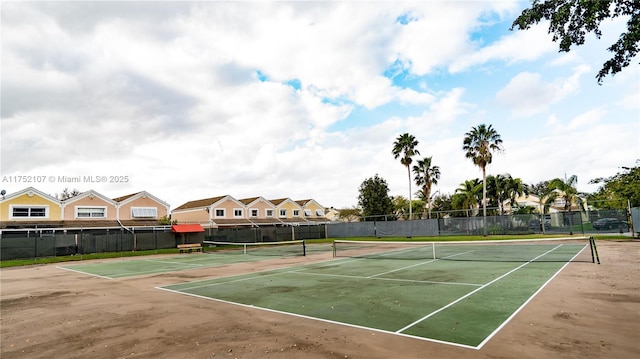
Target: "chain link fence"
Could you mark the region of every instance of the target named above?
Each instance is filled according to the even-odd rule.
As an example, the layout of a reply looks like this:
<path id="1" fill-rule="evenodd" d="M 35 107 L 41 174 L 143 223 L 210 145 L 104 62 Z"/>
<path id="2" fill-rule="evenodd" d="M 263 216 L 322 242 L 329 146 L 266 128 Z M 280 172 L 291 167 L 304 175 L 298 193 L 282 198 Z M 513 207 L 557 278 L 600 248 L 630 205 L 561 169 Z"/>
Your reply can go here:
<path id="1" fill-rule="evenodd" d="M 561 212 L 543 215 L 535 214 L 503 215 L 504 216 L 442 217 L 435 213 L 432 219 L 396 220 L 390 220 L 391 216 L 379 216 L 372 220 L 360 222 L 340 223 L 334 223 L 329 226 L 327 232 L 328 237 L 335 238 L 362 237 L 402 237 L 425 236 L 474 235 L 560 234 L 575 234 L 630 233 L 629 216 L 627 210 L 602 210 L 587 212 Z"/>
<path id="2" fill-rule="evenodd" d="M 308 239 L 366 237 L 401 237 L 471 235 L 566 234 L 586 235 L 612 233 L 623 234 L 640 233 L 640 208 L 632 208 L 630 212 L 623 210 L 603 210 L 586 212 L 563 212 L 543 215 L 533 214 L 475 217 L 441 217 L 436 214 L 433 219 L 391 220 L 392 216 L 379 216 L 374 221 L 354 222 L 336 222 L 310 225 L 245 228 L 218 228 L 206 229 L 204 234 L 192 241 L 206 240 L 241 243 L 273 242 Z M 98 253 L 149 250 L 174 248 L 185 240 L 181 235 L 171 232 L 170 227 L 140 227 L 133 230 L 122 228 L 84 229 L 41 229 L 3 230 L 0 234 L 0 260 L 22 259 Z"/>
<path id="3" fill-rule="evenodd" d="M 3 230 L 0 239 L 0 260 L 21 259 L 100 253 L 151 250 L 169 248 L 176 248 L 179 238 L 168 228 L 147 227 L 133 231 L 120 228 L 75 230 L 51 229 L 30 229 L 10 231 Z"/>

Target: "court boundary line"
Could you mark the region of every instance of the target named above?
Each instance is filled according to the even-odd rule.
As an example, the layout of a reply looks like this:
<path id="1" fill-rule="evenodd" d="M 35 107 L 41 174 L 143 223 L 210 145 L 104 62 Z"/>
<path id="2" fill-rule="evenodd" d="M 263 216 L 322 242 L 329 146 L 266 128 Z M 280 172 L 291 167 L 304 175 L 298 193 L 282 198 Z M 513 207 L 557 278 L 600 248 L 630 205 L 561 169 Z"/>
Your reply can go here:
<path id="1" fill-rule="evenodd" d="M 311 320 L 350 327 L 358 329 L 372 331 L 380 333 L 399 336 L 419 340 L 442 344 L 445 344 L 470 349 L 478 349 L 472 346 L 430 338 L 423 337 L 402 333 L 398 333 L 381 329 L 363 326 L 355 324 L 314 317 L 295 313 L 283 311 L 257 306 L 235 302 L 200 295 L 162 287 L 154 287 L 157 289 L 181 295 L 185 295 L 201 299 L 232 305 L 240 306 L 246 308 L 280 314 Z"/>
<path id="2" fill-rule="evenodd" d="M 479 350 L 488 342 L 509 322 L 570 263 L 585 250 L 586 245 L 580 250 L 574 256 L 555 272 L 548 280 L 502 323 L 479 344 L 476 346 L 452 342 L 408 334 L 397 331 L 391 331 L 321 318 L 273 309 L 215 298 L 186 292 L 182 291 L 192 289 L 234 282 L 230 281 L 219 283 L 213 283 L 206 285 L 194 287 L 189 287 L 180 290 L 165 288 L 171 286 L 178 286 L 185 283 L 178 283 L 153 287 L 156 289 L 187 296 L 258 310 L 328 323 L 393 335 L 435 343 L 450 345 L 463 348 Z M 435 311 L 406 327 L 400 330 L 405 330 L 445 309 L 514 272 L 534 262 L 538 258 L 550 253 L 561 247 L 561 244 L 544 253 L 539 255 L 493 280 L 470 292 L 446 306 Z M 324 275 L 317 273 L 304 273 L 304 269 L 280 272 L 277 268 L 275 273 L 266 275 L 274 275 L 290 273 L 298 273 L 310 275 Z M 201 282 L 241 276 L 245 274 L 240 274 L 229 276 L 206 279 L 189 283 Z M 240 278 L 236 281 L 240 281 L 258 278 L 258 276 L 254 276 L 247 278 Z M 355 278 L 384 280 L 386 278 L 371 278 L 354 276 Z M 344 260 L 346 258 L 336 258 L 321 263 Z M 301 267 L 312 266 L 315 264 L 308 264 Z M 295 265 L 287 268 L 294 268 L 300 265 Z M 266 270 L 260 272 L 267 272 L 275 270 Z M 453 284 L 450 282 L 445 282 L 442 284 Z M 357 261 L 352 259 L 345 262 Z"/>
<path id="3" fill-rule="evenodd" d="M 66 267 L 61 266 L 57 266 L 55 267 L 64 270 L 65 270 L 79 274 L 87 275 L 109 280 L 113 280 L 116 278 L 100 275 L 73 269 Z"/>
<path id="4" fill-rule="evenodd" d="M 498 281 L 504 278 L 518 270 L 532 263 L 537 259 L 545 255 L 554 251 L 563 245 L 559 245 L 544 253 L 539 255 L 515 268 L 496 278 L 476 289 L 464 295 L 452 302 L 428 314 L 421 318 L 398 330 L 397 332 L 402 332 L 437 314 L 446 309 L 454 305 L 476 293 Z"/>
<path id="5" fill-rule="evenodd" d="M 180 265 L 184 265 L 194 267 L 202 267 L 206 265 L 202 264 L 197 264 L 185 263 L 168 261 L 160 260 L 147 259 L 141 261 L 156 263 L 163 263 Z"/>
<path id="6" fill-rule="evenodd" d="M 408 266 L 403 267 L 388 271 L 376 274 L 366 277 L 367 278 L 373 278 L 387 274 L 396 272 L 422 265 L 431 263 L 440 260 L 442 260 L 438 258 L 434 258 L 429 260 Z M 453 257 L 454 257 L 472 252 L 473 251 L 466 251 L 459 253 L 450 255 L 443 258 L 441 259 L 447 259 Z"/>
<path id="7" fill-rule="evenodd" d="M 62 266 L 56 266 L 60 269 L 64 269 L 69 271 L 105 279 L 113 280 L 122 278 L 133 277 L 162 273 L 166 273 L 179 272 L 187 270 L 191 270 L 213 268 L 228 265 L 232 265 L 240 263 L 254 262 L 252 261 L 234 261 L 229 263 L 215 264 L 211 265 L 174 262 L 164 261 L 160 261 L 149 259 L 129 259 L 131 260 L 121 259 L 117 262 L 135 262 L 133 261 L 164 263 L 182 265 L 184 265 L 188 267 L 166 271 L 168 270 L 138 271 L 125 273 L 136 273 L 131 275 L 128 274 L 111 277 L 92 273 Z M 70 265 L 73 266 L 94 265 L 107 264 L 103 262 L 91 263 L 84 263 L 79 263 Z M 170 258 L 183 258 L 174 256 Z M 260 259 L 256 259 L 255 261 L 260 261 Z M 270 271 L 269 269 L 264 271 Z M 204 281 L 209 279 L 205 279 Z"/>
<path id="8" fill-rule="evenodd" d="M 566 263 L 560 268 L 535 292 L 516 310 L 500 325 L 478 345 L 478 349 L 480 349 L 490 340 L 505 326 L 527 305 L 563 270 L 579 255 L 586 250 L 587 246 L 586 244 L 582 249 L 571 258 L 571 260 Z"/>
<path id="9" fill-rule="evenodd" d="M 342 275 L 338 274 L 329 274 L 317 273 L 301 271 L 292 271 L 291 273 L 296 273 L 316 276 L 337 277 L 366 280 L 364 279 L 373 280 L 378 280 L 396 282 L 404 282 L 426 284 L 458 285 L 463 286 L 470 286 L 479 287 L 484 284 L 471 283 L 457 282 L 446 282 L 430 281 L 416 280 L 397 278 L 391 278 L 363 276 Z"/>

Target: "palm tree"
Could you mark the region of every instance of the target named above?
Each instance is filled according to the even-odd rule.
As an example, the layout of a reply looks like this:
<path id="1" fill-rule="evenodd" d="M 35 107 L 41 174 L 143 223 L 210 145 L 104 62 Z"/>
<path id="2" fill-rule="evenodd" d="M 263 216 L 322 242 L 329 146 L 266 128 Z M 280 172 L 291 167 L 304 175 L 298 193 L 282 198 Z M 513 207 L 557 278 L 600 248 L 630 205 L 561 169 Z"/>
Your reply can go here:
<path id="1" fill-rule="evenodd" d="M 495 201 L 499 209 L 499 214 L 503 216 L 505 203 L 508 202 L 513 207 L 516 203 L 516 198 L 524 193 L 525 194 L 529 193 L 526 184 L 525 186 L 520 178 L 513 178 L 510 174 L 499 174 L 495 176 L 487 175 L 487 196 Z"/>
<path id="2" fill-rule="evenodd" d="M 528 196 L 529 192 L 529 189 L 527 185 L 523 183 L 522 179 L 518 178 L 513 178 L 509 175 L 507 187 L 507 198 L 512 209 L 516 204 L 516 199 L 524 194 Z"/>
<path id="3" fill-rule="evenodd" d="M 437 184 L 440 177 L 440 170 L 439 166 L 432 166 L 432 157 L 425 157 L 424 159 L 418 160 L 417 165 L 413 165 L 413 171 L 415 175 L 414 179 L 417 185 L 421 186 L 420 195 L 425 202 L 429 213 L 429 218 L 431 218 L 431 208 L 430 204 L 431 200 L 431 193 L 432 185 Z"/>
<path id="4" fill-rule="evenodd" d="M 466 151 L 466 157 L 472 160 L 475 165 L 481 168 L 483 176 L 483 198 L 482 202 L 483 206 L 483 216 L 486 220 L 486 168 L 492 161 L 494 151 L 499 152 L 503 150 L 501 137 L 491 125 L 482 124 L 472 128 L 470 132 L 466 133 L 463 142 L 463 150 Z M 485 226 L 485 236 L 486 234 L 486 224 Z"/>
<path id="5" fill-rule="evenodd" d="M 407 169 L 409 184 L 409 219 L 412 220 L 411 191 L 411 179 L 410 166 L 412 162 L 412 156 L 419 155 L 419 151 L 416 149 L 418 142 L 414 136 L 408 133 L 404 133 L 397 138 L 393 145 L 392 155 L 394 155 L 394 159 L 398 159 L 400 156 L 400 161 Z"/>
<path id="6" fill-rule="evenodd" d="M 584 210 L 583 201 L 578 192 L 576 186 L 578 180 L 576 175 L 573 175 L 568 178 L 563 179 L 557 178 L 549 181 L 547 188 L 547 197 L 545 201 L 545 207 L 556 201 L 556 199 L 561 198 L 564 203 L 564 210 L 569 213 L 569 219 L 570 233 L 572 236 L 572 206 L 574 203 L 578 205 L 581 210 Z"/>
<path id="7" fill-rule="evenodd" d="M 482 187 L 482 183 L 477 179 L 467 180 L 458 187 L 455 191 L 455 193 L 452 197 L 452 204 L 455 209 L 464 209 L 467 214 L 467 217 L 469 217 L 471 212 L 476 205 L 479 205 L 480 201 L 480 195 Z"/>

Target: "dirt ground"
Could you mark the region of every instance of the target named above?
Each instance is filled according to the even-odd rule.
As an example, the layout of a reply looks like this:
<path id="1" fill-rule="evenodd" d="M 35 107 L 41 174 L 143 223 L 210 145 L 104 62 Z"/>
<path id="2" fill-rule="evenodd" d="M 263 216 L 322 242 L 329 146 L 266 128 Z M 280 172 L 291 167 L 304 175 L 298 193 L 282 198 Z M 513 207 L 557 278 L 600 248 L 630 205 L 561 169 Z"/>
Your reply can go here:
<path id="1" fill-rule="evenodd" d="M 571 263 L 480 350 L 464 348 L 249 308 L 162 291 L 154 287 L 215 276 L 221 276 L 264 270 L 329 259 L 329 254 L 249 263 L 131 278 L 109 280 L 59 269 L 55 264 L 1 269 L 0 308 L 0 355 L 2 359 L 25 358 L 260 358 L 466 358 L 640 358 L 640 242 L 598 242 L 598 247 L 602 264 Z"/>

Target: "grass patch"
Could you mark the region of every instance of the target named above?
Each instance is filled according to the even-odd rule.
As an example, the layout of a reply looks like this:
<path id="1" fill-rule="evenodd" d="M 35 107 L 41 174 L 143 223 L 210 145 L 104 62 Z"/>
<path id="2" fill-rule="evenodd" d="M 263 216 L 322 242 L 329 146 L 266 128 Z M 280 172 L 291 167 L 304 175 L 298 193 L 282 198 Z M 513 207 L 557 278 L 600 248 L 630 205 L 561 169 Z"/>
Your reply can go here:
<path id="1" fill-rule="evenodd" d="M 56 263 L 80 261 L 96 259 L 101 259 L 127 257 L 143 256 L 161 254 L 174 254 L 179 253 L 178 249 L 173 248 L 169 249 L 163 249 L 139 251 L 113 252 L 63 256 L 51 257 L 47 257 L 24 259 L 6 260 L 0 261 L 0 268 L 12 267 L 19 266 L 38 265 Z"/>

